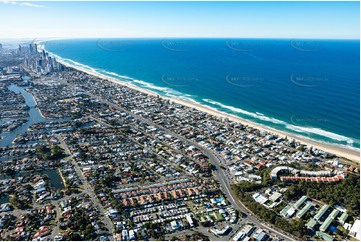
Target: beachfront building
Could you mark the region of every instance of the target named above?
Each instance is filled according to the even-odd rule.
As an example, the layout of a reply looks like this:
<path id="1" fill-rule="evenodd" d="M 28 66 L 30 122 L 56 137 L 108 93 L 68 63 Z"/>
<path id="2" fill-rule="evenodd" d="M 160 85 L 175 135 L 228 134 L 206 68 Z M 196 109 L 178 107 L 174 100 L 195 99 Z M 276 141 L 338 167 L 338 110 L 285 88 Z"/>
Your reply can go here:
<path id="1" fill-rule="evenodd" d="M 344 179 L 345 177 L 345 175 L 344 174 L 340 174 L 332 177 L 313 177 L 295 176 L 284 176 L 280 177 L 280 180 L 284 182 L 295 182 L 300 181 L 311 182 L 315 182 L 319 183 L 320 182 L 325 183 L 329 183 L 338 182 Z"/>
<path id="2" fill-rule="evenodd" d="M 270 172 L 270 178 L 273 180 L 278 180 L 278 177 L 281 181 L 286 182 L 295 182 L 299 181 L 312 182 L 338 182 L 345 178 L 346 176 L 343 172 L 339 172 L 333 176 L 332 177 L 332 172 L 327 170 L 319 171 L 314 171 L 298 170 L 294 168 L 286 166 L 279 166 L 275 168 Z M 285 174 L 284 177 L 280 175 Z"/>
<path id="3" fill-rule="evenodd" d="M 275 168 L 270 172 L 270 176 L 272 180 L 276 180 L 278 179 L 278 175 L 280 174 L 287 173 L 296 174 L 298 170 L 294 168 L 286 166 L 279 166 Z"/>
<path id="4" fill-rule="evenodd" d="M 228 220 L 225 211 L 226 199 L 221 199 L 208 195 L 214 193 L 211 189 L 219 189 L 201 182 L 193 181 L 193 178 L 211 165 L 206 156 L 196 147 L 185 141 L 181 141 L 152 125 L 148 125 L 142 121 L 109 105 L 101 105 L 101 100 L 95 101 L 89 98 L 87 103 L 96 105 L 96 109 L 89 108 L 85 111 L 81 110 L 81 114 L 88 117 L 93 117 L 91 122 L 98 123 L 87 132 L 71 131 L 60 126 L 57 129 L 73 153 L 79 168 L 86 178 L 84 182 L 94 185 L 112 170 L 116 170 L 117 182 L 112 182 L 113 191 L 106 195 L 97 194 L 103 206 L 110 210 L 106 213 L 117 225 L 118 233 L 124 229 L 124 239 L 132 239 L 132 231 L 125 221 L 132 221 L 136 229 L 149 222 L 163 224 L 174 229 L 183 227 L 186 214 L 190 212 L 183 204 L 179 204 L 179 200 L 199 199 L 204 196 L 209 197 L 212 205 L 208 214 L 220 220 Z M 116 104 L 122 104 L 123 108 L 151 120 L 194 142 L 198 142 L 214 151 L 224 159 L 225 171 L 233 161 L 241 169 L 248 179 L 261 180 L 259 176 L 247 174 L 264 166 L 269 167 L 294 162 L 293 157 L 289 156 L 297 146 L 290 147 L 276 136 L 265 133 L 259 135 L 258 131 L 251 131 L 238 127 L 231 123 L 224 124 L 212 119 L 204 119 L 194 111 L 190 111 L 177 105 L 169 105 L 157 99 L 153 102 L 152 98 L 145 98 L 125 88 L 121 88 L 83 76 L 72 81 L 72 87 L 87 90 L 93 95 L 98 96 Z M 306 196 L 297 201 L 295 207 L 290 206 L 283 211 L 285 217 L 292 217 L 298 210 L 297 217 L 303 217 L 309 210 Z M 300 172 L 296 169 L 284 166 L 275 169 L 275 179 L 280 175 L 302 175 L 306 176 L 327 175 L 326 173 Z M 137 215 L 129 217 L 127 212 L 125 216 L 112 209 L 109 198 L 114 198 L 126 209 Z M 282 196 L 276 192 L 263 195 L 259 193 L 252 198 L 263 204 L 268 204 L 267 195 L 272 194 L 269 199 L 275 203 Z M 108 123 L 122 126 L 136 142 L 129 139 L 120 140 L 124 132 L 119 133 L 114 129 L 106 128 Z M 162 216 L 155 216 L 151 210 L 157 206 L 163 206 L 163 201 L 169 202 L 174 200 L 172 207 L 160 208 Z M 175 173 L 178 167 L 183 179 L 191 174 L 192 181 L 176 181 L 179 172 Z M 293 154 L 306 155 L 299 161 L 305 161 L 309 159 L 306 153 L 298 152 Z M 53 103 L 50 101 L 45 101 L 39 106 L 46 110 L 51 110 L 43 103 Z M 77 154 L 89 153 L 87 159 L 79 158 Z M 145 159 L 150 154 L 157 154 L 157 159 Z M 254 239 L 264 239 L 262 230 Z M 135 185 L 131 187 L 131 183 L 138 183 L 144 181 L 145 186 Z M 229 128 L 234 128 L 235 135 L 229 135 Z M 138 163 L 136 155 L 146 160 Z M 191 216 L 186 218 L 191 226 Z M 82 78 L 86 79 L 86 85 L 81 82 Z M 164 181 L 163 176 L 167 177 L 167 182 Z M 160 184 L 155 183 L 159 178 Z M 144 168 L 142 163 L 146 164 Z"/>

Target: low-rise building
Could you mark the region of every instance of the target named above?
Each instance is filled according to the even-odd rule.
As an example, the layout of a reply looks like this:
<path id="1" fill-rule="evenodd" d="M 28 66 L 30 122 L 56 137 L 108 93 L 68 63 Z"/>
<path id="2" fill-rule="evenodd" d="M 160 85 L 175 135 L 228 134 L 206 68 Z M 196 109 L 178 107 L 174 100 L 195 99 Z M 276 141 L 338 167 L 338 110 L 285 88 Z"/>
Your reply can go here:
<path id="1" fill-rule="evenodd" d="M 321 238 L 325 241 L 332 241 L 334 240 L 333 237 L 325 233 L 318 231 L 316 231 L 316 236 L 320 237 Z"/>
<path id="2" fill-rule="evenodd" d="M 320 221 L 322 217 L 329 208 L 329 205 L 323 205 L 321 208 L 314 217 L 314 218 L 316 221 Z"/>
<path id="3" fill-rule="evenodd" d="M 349 216 L 345 211 L 343 214 L 342 212 L 342 214 L 339 218 L 338 220 L 342 225 L 345 224 Z"/>
<path id="4" fill-rule="evenodd" d="M 294 207 L 295 209 L 299 209 L 300 206 L 305 202 L 307 202 L 305 201 L 309 198 L 308 197 L 304 195 L 305 196 L 303 196 L 295 203 Z"/>
<path id="5" fill-rule="evenodd" d="M 283 217 L 289 218 L 293 216 L 296 210 L 292 207 L 289 205 L 288 205 L 282 209 L 280 213 Z"/>
<path id="6" fill-rule="evenodd" d="M 327 217 L 325 221 L 324 221 L 320 227 L 320 230 L 321 232 L 325 232 L 331 224 L 333 220 L 333 218 L 329 216 L 330 217 Z"/>
<path id="7" fill-rule="evenodd" d="M 355 222 L 351 228 L 349 232 L 349 235 L 359 240 L 361 240 L 361 223 L 359 219 L 355 221 Z"/>
<path id="8" fill-rule="evenodd" d="M 306 225 L 307 228 L 313 230 L 314 230 L 315 226 L 317 225 L 317 221 L 313 219 L 310 219 Z"/>
<path id="9" fill-rule="evenodd" d="M 312 209 L 312 204 L 308 203 L 296 214 L 297 219 L 298 218 L 301 218 L 308 212 L 311 207 Z"/>

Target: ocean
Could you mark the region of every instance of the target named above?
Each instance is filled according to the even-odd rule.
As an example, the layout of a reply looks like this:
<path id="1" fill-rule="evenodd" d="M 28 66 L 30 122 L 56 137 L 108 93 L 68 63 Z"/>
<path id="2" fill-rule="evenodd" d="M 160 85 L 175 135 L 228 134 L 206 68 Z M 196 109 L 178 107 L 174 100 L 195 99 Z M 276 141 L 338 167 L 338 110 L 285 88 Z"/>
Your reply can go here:
<path id="1" fill-rule="evenodd" d="M 149 90 L 168 97 L 174 97 L 193 102 L 252 121 L 265 126 L 293 134 L 302 138 L 328 144 L 360 150 L 360 71 L 359 40 L 326 40 L 284 39 L 73 39 L 71 40 L 53 40 L 43 42 L 45 49 L 57 57 L 72 65 L 88 69 Z"/>

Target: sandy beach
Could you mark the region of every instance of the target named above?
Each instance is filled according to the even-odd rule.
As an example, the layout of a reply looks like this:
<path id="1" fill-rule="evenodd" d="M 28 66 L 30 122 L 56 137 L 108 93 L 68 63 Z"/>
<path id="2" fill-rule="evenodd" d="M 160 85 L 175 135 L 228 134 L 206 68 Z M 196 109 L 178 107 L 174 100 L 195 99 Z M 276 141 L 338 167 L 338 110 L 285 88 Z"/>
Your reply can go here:
<path id="1" fill-rule="evenodd" d="M 241 123 L 248 126 L 274 134 L 278 135 L 280 137 L 285 137 L 292 138 L 301 143 L 336 155 L 340 157 L 343 157 L 355 162 L 360 163 L 360 152 L 358 151 L 330 145 L 316 142 L 300 138 L 295 135 L 282 131 L 277 130 L 255 123 L 236 116 L 232 115 L 209 108 L 193 102 L 188 102 L 180 99 L 174 98 L 165 97 L 158 94 L 142 88 L 123 82 L 120 80 L 85 69 L 80 67 L 74 66 L 65 62 L 61 60 L 57 59 L 57 61 L 65 66 L 81 71 L 99 78 L 108 80 L 119 85 L 126 86 L 134 90 L 149 94 L 149 95 L 158 96 L 164 99 L 168 100 L 193 108 L 203 111 L 215 116 L 227 118 L 230 120 Z"/>

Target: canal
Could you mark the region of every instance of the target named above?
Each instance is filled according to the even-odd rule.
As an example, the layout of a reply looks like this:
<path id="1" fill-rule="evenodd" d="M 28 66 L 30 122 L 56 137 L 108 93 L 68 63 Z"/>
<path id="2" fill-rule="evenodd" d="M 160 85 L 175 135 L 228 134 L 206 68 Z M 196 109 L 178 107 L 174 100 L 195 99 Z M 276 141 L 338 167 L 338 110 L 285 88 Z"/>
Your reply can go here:
<path id="1" fill-rule="evenodd" d="M 40 110 L 39 109 L 35 107 L 36 103 L 33 97 L 30 93 L 26 92 L 25 87 L 18 86 L 14 84 L 8 85 L 8 89 L 16 93 L 21 93 L 25 99 L 25 101 L 26 105 L 30 107 L 29 112 L 29 117 L 27 117 L 27 122 L 21 126 L 14 130 L 9 132 L 0 134 L 3 138 L 0 142 L 0 147 L 12 146 L 12 142 L 16 137 L 18 135 L 23 134 L 29 131 L 28 128 L 32 125 L 36 123 L 48 121 L 68 121 L 72 119 L 70 118 L 62 118 L 56 119 L 44 118 L 41 114 Z M 25 76 L 21 77 L 25 81 L 29 79 L 29 77 Z M 2 122 L 1 118 L 0 122 Z"/>
<path id="2" fill-rule="evenodd" d="M 0 180 L 4 180 L 14 178 L 22 177 L 30 174 L 37 175 L 46 175 L 49 179 L 49 184 L 51 188 L 60 190 L 64 188 L 65 186 L 63 183 L 62 179 L 57 169 L 46 169 L 48 170 L 29 172 L 20 172 L 13 174 L 15 175 L 10 176 L 3 174 L 0 175 Z M 6 195 L 1 196 L 0 199 L 0 204 L 9 202 L 9 196 L 5 194 Z"/>
<path id="3" fill-rule="evenodd" d="M 23 177 L 27 175 L 33 174 L 34 175 L 42 175 L 42 174 L 46 175 L 49 179 L 50 186 L 56 189 L 63 189 L 64 187 L 64 185 L 61 177 L 57 169 L 45 169 L 41 171 L 37 171 L 29 172 L 31 171 L 18 172 L 11 176 L 3 174 L 0 175 L 0 180 L 9 179 L 14 178 Z"/>
<path id="4" fill-rule="evenodd" d="M 0 142 L 0 147 L 4 147 L 12 145 L 12 141 L 16 138 L 17 135 L 22 134 L 27 132 L 29 127 L 35 123 L 42 122 L 49 120 L 41 116 L 39 109 L 35 107 L 35 101 L 32 95 L 25 91 L 25 88 L 23 87 L 18 86 L 14 84 L 12 84 L 7 88 L 10 90 L 15 92 L 16 93 L 20 93 L 24 96 L 26 105 L 30 106 L 29 113 L 29 117 L 26 119 L 28 120 L 25 124 L 10 132 L 1 134 L 3 138 Z"/>
<path id="5" fill-rule="evenodd" d="M 11 146 L 13 141 L 17 135 L 23 134 L 29 131 L 28 128 L 32 125 L 39 122 L 52 121 L 64 121 L 68 119 L 49 119 L 42 117 L 42 116 L 38 108 L 35 107 L 36 103 L 32 95 L 25 91 L 25 87 L 18 86 L 12 83 L 8 88 L 8 89 L 17 93 L 21 93 L 25 99 L 25 103 L 30 107 L 29 112 L 29 116 L 26 123 L 14 130 L 6 133 L 2 133 L 1 135 L 3 138 L 0 142 L 0 147 Z M 29 172 L 21 172 L 15 173 L 12 177 L 4 174 L 0 174 L 0 180 L 15 178 L 27 175 L 28 174 L 45 174 L 49 179 L 50 186 L 55 189 L 63 189 L 64 185 L 60 175 L 56 169 L 46 169 L 48 170 Z M 5 196 L 0 197 L 0 204 L 9 202 L 9 198 L 6 194 Z M 23 79 L 25 81 L 29 79 L 29 77 L 24 76 Z M 2 160 L 0 156 L 1 161 L 8 159 L 4 156 Z"/>

